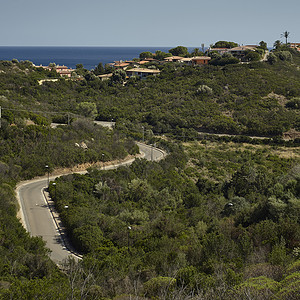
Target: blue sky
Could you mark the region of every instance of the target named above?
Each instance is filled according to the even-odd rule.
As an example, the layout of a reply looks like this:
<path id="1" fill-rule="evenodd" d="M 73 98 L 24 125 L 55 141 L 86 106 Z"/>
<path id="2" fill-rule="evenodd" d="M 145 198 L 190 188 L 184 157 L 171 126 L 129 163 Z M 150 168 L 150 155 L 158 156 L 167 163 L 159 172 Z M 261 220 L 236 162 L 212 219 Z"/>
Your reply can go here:
<path id="1" fill-rule="evenodd" d="M 242 44 L 256 44 L 263 40 L 271 47 L 275 40 L 280 39 L 280 34 L 286 30 L 290 32 L 290 42 L 300 42 L 300 0 L 205 0 L 187 0 L 183 1 L 173 0 L 153 0 L 149 1 L 139 0 L 22 0 L 0 0 L 0 46 L 173 46 L 181 45 L 192 47 L 199 47 L 203 43 L 208 46 L 219 40 L 233 41 Z"/>

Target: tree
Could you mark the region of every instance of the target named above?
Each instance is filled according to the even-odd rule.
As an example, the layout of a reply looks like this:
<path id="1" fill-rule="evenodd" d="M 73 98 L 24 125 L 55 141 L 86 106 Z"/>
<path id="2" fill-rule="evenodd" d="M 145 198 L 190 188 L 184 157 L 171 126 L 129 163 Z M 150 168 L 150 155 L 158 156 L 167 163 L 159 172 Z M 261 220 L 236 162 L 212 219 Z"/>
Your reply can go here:
<path id="1" fill-rule="evenodd" d="M 76 69 L 83 69 L 83 64 L 76 64 Z"/>
<path id="2" fill-rule="evenodd" d="M 277 61 L 277 57 L 274 53 L 270 53 L 267 58 L 268 63 L 273 64 Z"/>
<path id="3" fill-rule="evenodd" d="M 212 47 L 213 48 L 233 48 L 238 46 L 238 44 L 234 42 L 223 41 L 219 41 L 215 43 Z"/>
<path id="4" fill-rule="evenodd" d="M 105 73 L 108 73 L 106 74 L 111 73 L 115 70 L 114 69 L 113 66 L 109 64 L 105 64 Z"/>
<path id="5" fill-rule="evenodd" d="M 292 59 L 292 54 L 288 51 L 279 51 L 276 53 L 279 59 L 283 61 L 291 61 Z"/>
<path id="6" fill-rule="evenodd" d="M 199 48 L 195 48 L 191 53 L 192 56 L 202 56 L 204 53 L 199 50 Z"/>
<path id="7" fill-rule="evenodd" d="M 273 45 L 273 46 L 276 50 L 280 49 L 281 45 L 282 45 L 280 41 L 281 40 L 276 40 Z"/>
<path id="8" fill-rule="evenodd" d="M 89 71 L 85 69 L 83 65 L 84 64 L 76 64 L 76 73 L 79 75 L 85 76 L 84 75 Z"/>
<path id="9" fill-rule="evenodd" d="M 259 53 L 258 52 L 249 50 L 247 54 L 246 54 L 244 59 L 247 61 L 259 61 L 261 57 Z"/>
<path id="10" fill-rule="evenodd" d="M 288 39 L 290 35 L 290 32 L 286 31 L 282 33 L 281 36 L 282 37 L 284 37 L 286 41 L 286 46 L 288 43 Z"/>
<path id="11" fill-rule="evenodd" d="M 259 47 L 258 48 L 265 50 L 267 50 L 267 43 L 263 41 L 262 40 L 259 44 Z"/>
<path id="12" fill-rule="evenodd" d="M 142 59 L 149 58 L 153 58 L 153 54 L 151 52 L 148 51 L 140 53 L 139 58 Z"/>
<path id="13" fill-rule="evenodd" d="M 112 75 L 112 81 L 118 83 L 123 83 L 125 81 L 126 77 L 126 73 L 125 71 L 121 69 L 118 69 L 114 71 Z"/>
<path id="14" fill-rule="evenodd" d="M 182 46 L 177 46 L 177 47 L 170 49 L 169 52 L 170 53 L 175 56 L 188 56 L 189 54 L 188 49 L 186 47 Z"/>
<path id="15" fill-rule="evenodd" d="M 100 62 L 96 68 L 94 70 L 94 74 L 97 75 L 101 75 L 105 73 L 104 67 L 103 66 L 101 62 Z"/>
<path id="16" fill-rule="evenodd" d="M 159 60 L 163 60 L 163 59 L 172 55 L 171 53 L 166 53 L 160 50 L 157 50 L 155 53 L 155 58 Z"/>
<path id="17" fill-rule="evenodd" d="M 81 114 L 82 114 L 86 117 L 90 117 L 95 118 L 95 117 L 97 114 L 97 108 L 95 103 L 89 102 L 81 102 L 78 106 L 78 108 Z"/>

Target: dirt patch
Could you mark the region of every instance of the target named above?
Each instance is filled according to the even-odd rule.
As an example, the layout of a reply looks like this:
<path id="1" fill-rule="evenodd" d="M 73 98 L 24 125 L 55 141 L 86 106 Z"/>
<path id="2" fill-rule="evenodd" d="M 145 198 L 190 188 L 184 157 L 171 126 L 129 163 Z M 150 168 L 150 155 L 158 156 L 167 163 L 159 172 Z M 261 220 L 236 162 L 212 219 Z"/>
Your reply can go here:
<path id="1" fill-rule="evenodd" d="M 288 101 L 289 100 L 285 97 L 281 95 L 276 94 L 273 92 L 269 93 L 265 98 L 264 96 L 264 99 L 269 98 L 277 100 L 278 104 L 284 107 L 285 105 Z"/>
<path id="2" fill-rule="evenodd" d="M 103 162 L 99 162 L 79 164 L 75 166 L 68 168 L 59 168 L 55 169 L 51 174 L 50 172 L 50 176 L 52 176 L 64 174 L 68 174 L 74 172 L 79 172 L 87 170 L 89 168 L 102 168 L 107 166 L 116 165 L 123 163 L 132 159 L 141 157 L 141 154 L 139 154 L 135 156 L 133 155 L 129 155 L 124 158 L 125 159 L 120 159 L 111 161 Z"/>

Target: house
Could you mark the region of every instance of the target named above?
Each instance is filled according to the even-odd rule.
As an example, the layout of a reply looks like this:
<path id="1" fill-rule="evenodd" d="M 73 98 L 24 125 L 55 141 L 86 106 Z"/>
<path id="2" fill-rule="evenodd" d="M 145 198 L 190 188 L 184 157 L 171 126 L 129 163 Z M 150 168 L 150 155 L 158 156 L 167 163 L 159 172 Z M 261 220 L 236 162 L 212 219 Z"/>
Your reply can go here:
<path id="1" fill-rule="evenodd" d="M 148 63 L 150 62 L 146 60 L 142 60 L 137 63 L 140 65 L 142 65 Z"/>
<path id="2" fill-rule="evenodd" d="M 189 65 L 193 65 L 192 58 L 182 58 L 180 61 L 182 64 Z"/>
<path id="3" fill-rule="evenodd" d="M 243 58 L 249 50 L 250 51 L 254 51 L 258 48 L 257 47 L 256 45 L 247 45 L 243 46 L 240 46 L 229 49 L 228 48 L 228 53 L 229 53 L 238 58 Z"/>
<path id="4" fill-rule="evenodd" d="M 183 58 L 184 57 L 176 56 L 172 56 L 164 58 L 164 61 L 167 62 L 180 62 Z"/>
<path id="5" fill-rule="evenodd" d="M 125 70 L 129 65 L 130 67 L 130 64 L 126 62 L 120 61 L 115 61 L 113 65 L 113 67 L 117 69 L 121 69 Z"/>
<path id="6" fill-rule="evenodd" d="M 211 57 L 205 56 L 200 56 L 196 57 L 192 57 L 192 64 L 195 65 L 204 65 L 208 64 L 208 63 L 211 59 Z"/>
<path id="7" fill-rule="evenodd" d="M 58 65 L 56 66 L 52 69 L 57 70 L 55 71 L 61 75 L 59 76 L 66 77 L 70 78 L 72 74 L 73 70 L 68 68 L 69 67 L 62 65 L 64 66 L 60 66 Z"/>
<path id="8" fill-rule="evenodd" d="M 297 50 L 298 51 L 300 51 L 300 43 L 290 43 L 289 46 L 291 48 L 293 48 Z"/>
<path id="9" fill-rule="evenodd" d="M 69 69 L 68 67 L 63 65 L 63 66 L 58 65 L 50 66 L 45 66 L 39 65 L 41 66 L 36 66 L 34 67 L 41 68 L 51 71 L 51 70 L 55 70 L 56 72 L 60 74 L 60 76 L 65 77 L 66 77 L 70 78 L 72 75 L 73 69 Z"/>
<path id="10" fill-rule="evenodd" d="M 153 76 L 157 76 L 160 72 L 160 70 L 154 69 L 137 68 L 133 68 L 133 69 L 126 70 L 126 73 L 129 78 L 133 76 L 137 76 L 141 78 L 141 79 L 146 78 L 146 77 L 151 75 Z"/>
<path id="11" fill-rule="evenodd" d="M 157 62 L 159 61 L 153 58 L 146 58 L 137 62 L 140 66 L 141 65 L 152 62 Z"/>

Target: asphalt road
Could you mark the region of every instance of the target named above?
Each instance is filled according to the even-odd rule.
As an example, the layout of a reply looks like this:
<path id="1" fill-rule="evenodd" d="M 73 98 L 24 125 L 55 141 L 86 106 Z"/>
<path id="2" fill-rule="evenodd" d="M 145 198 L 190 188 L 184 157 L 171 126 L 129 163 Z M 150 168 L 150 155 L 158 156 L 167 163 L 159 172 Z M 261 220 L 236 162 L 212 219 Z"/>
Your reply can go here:
<path id="1" fill-rule="evenodd" d="M 36 179 L 29 181 L 20 183 L 17 187 L 16 192 L 20 207 L 20 218 L 23 225 L 28 232 L 33 236 L 40 236 L 46 242 L 46 246 L 51 250 L 50 258 L 57 264 L 69 256 L 80 257 L 73 252 L 69 251 L 65 245 L 63 237 L 64 232 L 62 228 L 59 217 L 55 212 L 51 199 L 46 200 L 47 195 L 44 191 L 48 183 L 48 177 L 44 178 Z M 166 153 L 157 148 L 139 143 L 138 144 L 141 153 L 144 153 L 144 159 L 157 161 L 165 157 Z M 103 169 L 111 169 L 116 168 L 121 165 L 127 165 L 132 163 L 135 160 L 133 159 L 124 163 L 107 166 Z M 59 176 L 50 177 L 50 181 L 54 179 Z"/>

